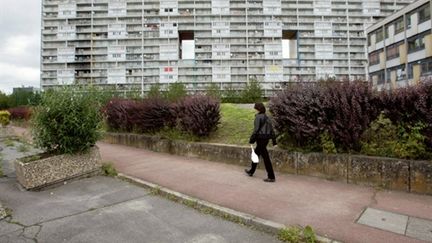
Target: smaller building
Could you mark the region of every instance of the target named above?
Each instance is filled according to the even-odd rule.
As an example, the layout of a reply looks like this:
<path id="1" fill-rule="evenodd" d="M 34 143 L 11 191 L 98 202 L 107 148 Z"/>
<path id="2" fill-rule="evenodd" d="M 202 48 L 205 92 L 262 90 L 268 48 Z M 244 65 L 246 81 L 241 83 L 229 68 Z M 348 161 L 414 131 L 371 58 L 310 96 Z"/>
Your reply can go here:
<path id="1" fill-rule="evenodd" d="M 373 25 L 367 29 L 368 42 L 369 80 L 378 90 L 385 89 L 394 89 L 417 84 L 432 77 L 432 35 L 431 31 L 432 27 L 431 12 L 432 0 L 420 0 L 411 4 L 381 21 Z"/>

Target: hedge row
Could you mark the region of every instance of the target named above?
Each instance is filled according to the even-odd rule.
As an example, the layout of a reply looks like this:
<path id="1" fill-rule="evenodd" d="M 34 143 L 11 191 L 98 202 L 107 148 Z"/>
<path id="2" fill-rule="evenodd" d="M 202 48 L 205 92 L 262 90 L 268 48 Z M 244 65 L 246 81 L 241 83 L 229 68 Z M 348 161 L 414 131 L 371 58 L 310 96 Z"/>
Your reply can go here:
<path id="1" fill-rule="evenodd" d="M 19 106 L 21 107 L 16 107 L 8 109 L 8 110 L 11 115 L 11 120 L 24 120 L 28 121 L 31 117 L 31 112 L 32 114 L 30 107 L 24 106 Z"/>
<path id="2" fill-rule="evenodd" d="M 408 132 L 413 127 L 417 124 L 424 124 L 425 128 L 421 130 L 422 135 L 426 137 L 425 141 L 431 148 L 432 142 L 432 83 L 430 82 L 415 86 L 389 91 L 373 91 L 368 83 L 358 81 L 354 82 L 324 82 L 313 84 L 299 84 L 288 87 L 272 98 L 269 105 L 275 121 L 276 128 L 283 137 L 288 138 L 290 142 L 300 147 L 315 146 L 322 146 L 323 135 L 329 136 L 339 150 L 346 151 L 361 151 L 362 143 L 362 136 L 365 132 L 381 113 L 390 119 L 392 123 L 401 127 Z"/>
<path id="3" fill-rule="evenodd" d="M 188 96 L 176 102 L 169 102 L 165 100 L 157 98 L 150 98 L 142 100 L 112 99 L 108 103 L 103 109 L 103 111 L 108 127 L 112 130 L 127 132 L 137 132 L 141 133 L 150 132 L 157 132 L 165 127 L 176 128 L 200 137 L 207 136 L 216 129 L 220 119 L 220 105 L 217 100 L 209 97 L 201 96 Z"/>

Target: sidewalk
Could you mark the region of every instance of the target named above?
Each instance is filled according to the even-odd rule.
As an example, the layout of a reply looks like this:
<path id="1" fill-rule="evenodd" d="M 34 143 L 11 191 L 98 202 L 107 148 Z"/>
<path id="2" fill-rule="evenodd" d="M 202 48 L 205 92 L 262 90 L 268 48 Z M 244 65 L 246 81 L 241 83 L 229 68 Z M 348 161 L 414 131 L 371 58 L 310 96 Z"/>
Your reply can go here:
<path id="1" fill-rule="evenodd" d="M 320 235 L 346 242 L 422 242 L 414 238 L 405 236 L 404 234 L 419 238 L 416 234 L 418 230 L 423 231 L 423 238 L 432 241 L 432 226 L 428 220 L 432 220 L 432 196 L 427 196 L 391 191 L 381 191 L 371 188 L 329 181 L 316 178 L 286 174 L 276 174 L 277 179 L 276 183 L 266 183 L 261 180 L 266 177 L 265 171 L 258 170 L 254 177 L 246 177 L 242 167 L 190 158 L 158 153 L 120 145 L 115 145 L 104 143 L 98 143 L 103 160 L 113 162 L 118 170 L 123 173 L 203 200 L 279 223 L 287 225 L 311 225 Z M 369 207 L 361 221 L 365 224 L 384 224 L 383 230 L 356 223 L 362 213 Z M 410 228 L 409 222 L 419 222 L 423 222 Z M 388 214 L 374 209 L 382 210 L 398 214 Z M 389 231 L 398 232 L 401 234 L 393 233 Z"/>

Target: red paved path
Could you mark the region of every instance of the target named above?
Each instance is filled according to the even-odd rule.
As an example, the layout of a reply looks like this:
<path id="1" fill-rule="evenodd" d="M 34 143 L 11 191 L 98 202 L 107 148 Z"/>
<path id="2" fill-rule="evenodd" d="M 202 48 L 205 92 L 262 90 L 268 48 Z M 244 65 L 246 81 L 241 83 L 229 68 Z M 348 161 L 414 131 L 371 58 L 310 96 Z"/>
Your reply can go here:
<path id="1" fill-rule="evenodd" d="M 377 191 L 371 188 L 329 181 L 311 177 L 282 174 L 276 174 L 277 183 L 266 183 L 261 180 L 266 177 L 265 171 L 258 170 L 254 177 L 246 177 L 242 167 L 155 152 L 119 145 L 99 143 L 103 160 L 112 161 L 120 172 L 148 181 L 173 190 L 229 208 L 287 225 L 310 225 L 321 235 L 326 235 L 331 238 L 347 242 L 419 242 L 411 238 L 361 225 L 354 223 L 365 208 L 370 207 L 423 218 L 432 219 L 432 197 L 392 191 Z"/>
<path id="2" fill-rule="evenodd" d="M 103 160 L 113 162 L 118 170 L 123 173 L 173 190 L 229 208 L 287 225 L 310 225 L 321 235 L 345 242 L 418 242 L 420 241 L 393 233 L 357 224 L 355 222 L 365 208 L 370 207 L 428 219 L 432 219 L 432 196 L 427 196 L 391 191 L 378 191 L 372 188 L 346 184 L 310 177 L 276 173 L 277 183 L 266 183 L 261 180 L 267 175 L 264 171 L 258 170 L 254 177 L 249 177 L 244 174 L 243 167 L 160 153 L 119 145 L 99 143 Z M 22 133 L 25 129 L 16 129 L 17 133 Z"/>

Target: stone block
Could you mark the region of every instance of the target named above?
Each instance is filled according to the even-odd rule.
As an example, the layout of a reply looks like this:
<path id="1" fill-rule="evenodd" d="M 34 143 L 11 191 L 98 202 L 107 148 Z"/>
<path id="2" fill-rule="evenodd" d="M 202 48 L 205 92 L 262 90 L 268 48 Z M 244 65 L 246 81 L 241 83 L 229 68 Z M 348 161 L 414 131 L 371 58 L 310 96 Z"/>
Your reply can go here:
<path id="1" fill-rule="evenodd" d="M 386 189 L 399 190 L 409 192 L 410 165 L 409 161 L 387 158 L 381 158 L 382 164 L 382 177 L 381 186 Z"/>
<path id="2" fill-rule="evenodd" d="M 339 181 L 347 182 L 348 171 L 348 167 L 350 159 L 350 156 L 346 154 L 331 154 L 325 155 L 327 154 L 321 154 L 324 158 L 324 162 L 325 168 L 326 179 L 332 180 Z"/>
<path id="3" fill-rule="evenodd" d="M 324 160 L 322 154 L 316 153 L 309 153 L 305 154 L 301 153 L 298 153 L 297 168 L 297 173 L 300 175 L 305 175 L 318 177 L 322 178 L 326 178 Z"/>
<path id="4" fill-rule="evenodd" d="M 411 161 L 410 170 L 410 191 L 425 194 L 432 194 L 432 161 Z"/>
<path id="5" fill-rule="evenodd" d="M 297 158 L 297 154 L 296 153 L 292 153 L 284 150 L 276 149 L 273 149 L 269 150 L 271 160 L 275 171 L 283 172 L 293 174 L 297 174 L 296 163 Z"/>
<path id="6" fill-rule="evenodd" d="M 98 147 L 92 147 L 88 153 L 80 154 L 73 154 L 51 155 L 47 157 L 41 153 L 41 159 L 29 161 L 25 161 L 26 157 L 15 160 L 15 166 L 16 174 L 18 182 L 26 189 L 37 189 L 87 174 L 91 174 L 101 169 L 101 159 Z"/>
<path id="7" fill-rule="evenodd" d="M 351 158 L 348 170 L 348 183 L 358 184 L 370 186 L 381 186 L 382 163 L 382 159 L 376 157 L 358 156 L 351 156 Z"/>

